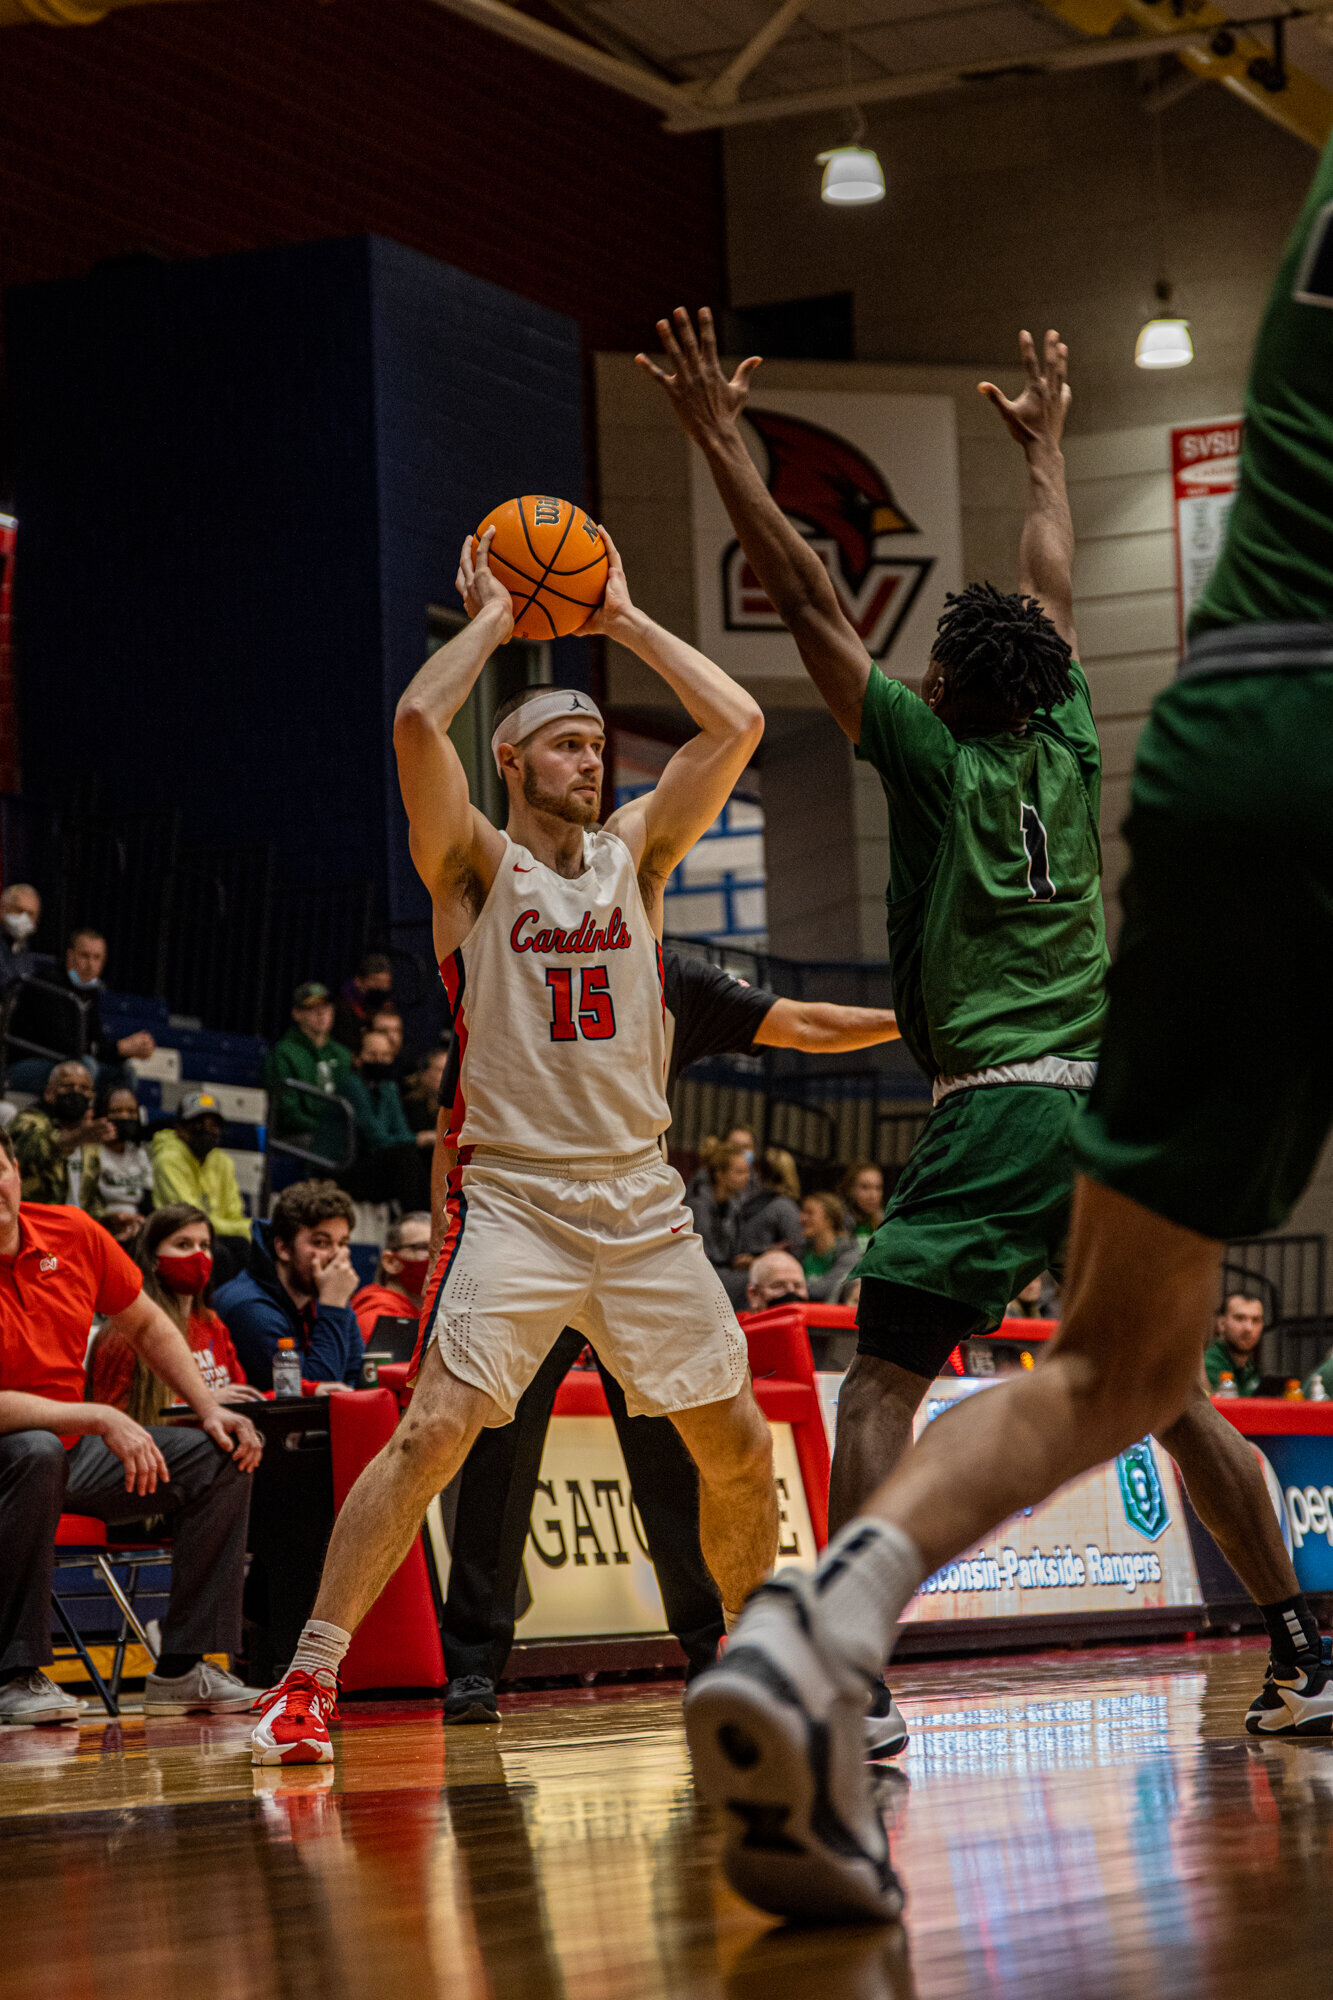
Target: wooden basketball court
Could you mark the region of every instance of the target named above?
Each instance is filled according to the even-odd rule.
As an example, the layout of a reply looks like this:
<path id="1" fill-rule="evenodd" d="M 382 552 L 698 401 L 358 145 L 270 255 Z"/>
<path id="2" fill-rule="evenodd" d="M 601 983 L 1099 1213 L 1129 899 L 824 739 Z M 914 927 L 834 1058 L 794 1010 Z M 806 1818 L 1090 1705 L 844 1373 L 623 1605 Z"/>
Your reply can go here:
<path id="1" fill-rule="evenodd" d="M 894 1682 L 915 1734 L 907 1755 L 880 1782 L 909 1899 L 906 1930 L 792 1931 L 755 1916 L 720 1883 L 715 1828 L 694 1800 L 675 1684 L 525 1695 L 508 1702 L 501 1729 L 442 1729 L 435 1704 L 348 1706 L 333 1769 L 252 1770 L 245 1719 L 85 1721 L 83 1727 L 0 1732 L 0 1993 L 38 2000 L 144 1995 L 156 2000 L 364 2000 L 532 2000 L 695 1995 L 724 2000 L 906 2000 L 906 1996 L 1021 1995 L 1024 2000 L 1327 1993 L 1333 1980 L 1333 1742 L 1253 1743 L 1239 1723 L 1267 1657 L 1256 1642 L 1215 1643 L 908 1664 Z"/>

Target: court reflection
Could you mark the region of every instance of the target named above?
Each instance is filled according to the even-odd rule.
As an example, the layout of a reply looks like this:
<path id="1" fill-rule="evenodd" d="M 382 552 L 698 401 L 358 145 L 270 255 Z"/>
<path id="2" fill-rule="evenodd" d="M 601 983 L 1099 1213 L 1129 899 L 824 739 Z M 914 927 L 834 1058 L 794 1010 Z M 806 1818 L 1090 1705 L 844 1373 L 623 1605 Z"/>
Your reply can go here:
<path id="1" fill-rule="evenodd" d="M 1256 1647 L 1215 1647 L 912 1666 L 897 1685 L 914 1733 L 907 1757 L 878 1776 L 878 1797 L 910 1896 L 904 1931 L 796 1931 L 768 1925 L 729 1893 L 716 1871 L 717 1826 L 694 1802 L 676 1690 L 536 1697 L 509 1708 L 502 1729 L 443 1730 L 437 1707 L 348 1708 L 334 1767 L 254 1772 L 245 1755 L 245 1719 L 107 1724 L 0 1735 L 1 1994 L 39 2000 L 144 1992 L 162 2000 L 623 2000 L 932 2000 L 972 1995 L 1036 2000 L 1127 2000 L 1173 1992 L 1229 2000 L 1326 1987 L 1333 1950 L 1333 1742 L 1253 1742 L 1239 1724 L 1264 1662 Z"/>

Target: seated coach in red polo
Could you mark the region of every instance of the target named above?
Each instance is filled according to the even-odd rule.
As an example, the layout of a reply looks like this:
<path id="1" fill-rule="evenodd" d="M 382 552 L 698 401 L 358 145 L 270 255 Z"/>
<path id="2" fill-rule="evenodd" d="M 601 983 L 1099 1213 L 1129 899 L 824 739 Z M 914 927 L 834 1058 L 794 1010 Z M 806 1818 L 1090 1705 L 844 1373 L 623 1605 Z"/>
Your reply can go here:
<path id="1" fill-rule="evenodd" d="M 145 1713 L 236 1712 L 250 1707 L 258 1693 L 202 1657 L 237 1650 L 251 1480 L 263 1441 L 243 1413 L 220 1403 L 206 1385 L 180 1332 L 143 1290 L 141 1273 L 110 1235 L 80 1209 L 20 1202 L 20 1175 L 7 1134 L 0 1133 L 0 1711 L 0 1722 L 26 1724 L 76 1719 L 81 1705 L 41 1672 L 53 1657 L 50 1635 L 54 1539 L 61 1512 L 93 1516 L 114 1525 L 163 1515 L 174 1547 L 169 1608 L 162 1627 L 162 1654 L 145 1683 Z M 98 1313 L 198 1415 L 202 1428 L 143 1427 L 110 1406 L 84 1401 L 85 1358 L 93 1317 Z"/>

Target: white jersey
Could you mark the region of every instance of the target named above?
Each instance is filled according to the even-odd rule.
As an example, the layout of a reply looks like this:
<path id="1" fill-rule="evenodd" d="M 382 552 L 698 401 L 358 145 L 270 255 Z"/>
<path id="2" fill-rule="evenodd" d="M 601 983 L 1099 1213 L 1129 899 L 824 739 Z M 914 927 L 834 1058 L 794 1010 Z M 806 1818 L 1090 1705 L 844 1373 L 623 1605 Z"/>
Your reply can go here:
<path id="1" fill-rule="evenodd" d="M 636 1154 L 655 1144 L 670 1121 L 665 1089 L 665 1013 L 661 953 L 640 894 L 634 860 L 621 838 L 604 830 L 584 836 L 584 872 L 564 878 L 504 835 L 504 851 L 484 906 L 460 948 L 439 967 L 453 1014 L 455 1041 L 441 1096 L 451 1107 L 448 1141 L 466 1162 L 477 1145 L 536 1160 L 593 1160 Z"/>

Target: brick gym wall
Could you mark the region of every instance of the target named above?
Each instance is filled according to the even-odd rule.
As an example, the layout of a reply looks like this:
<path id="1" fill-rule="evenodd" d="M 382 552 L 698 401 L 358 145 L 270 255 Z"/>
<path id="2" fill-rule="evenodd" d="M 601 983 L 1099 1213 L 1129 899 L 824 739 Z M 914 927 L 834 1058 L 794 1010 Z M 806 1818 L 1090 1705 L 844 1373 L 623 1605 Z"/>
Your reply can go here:
<path id="1" fill-rule="evenodd" d="M 715 137 L 668 138 L 656 112 L 489 35 L 424 0 L 204 0 L 130 10 L 89 28 L 19 27 L 0 33 L 0 279 L 6 287 L 83 273 L 100 260 L 145 249 L 175 259 L 372 231 L 502 285 L 578 320 L 587 350 L 646 344 L 656 315 L 679 299 L 723 298 L 720 154 Z M 0 511 L 10 495 L 6 424 L 0 427 Z M 0 771 L 13 767 L 12 722 L 6 734 L 0 711 Z"/>

